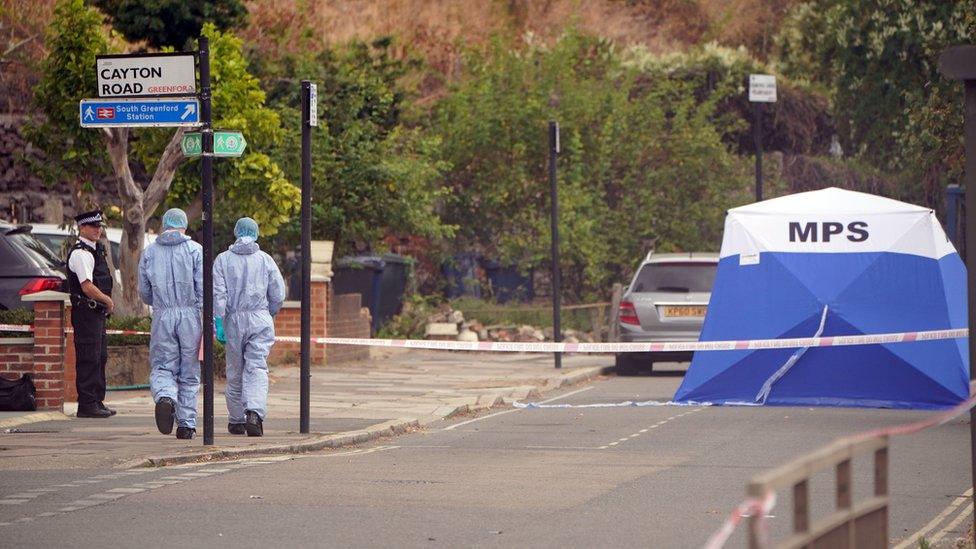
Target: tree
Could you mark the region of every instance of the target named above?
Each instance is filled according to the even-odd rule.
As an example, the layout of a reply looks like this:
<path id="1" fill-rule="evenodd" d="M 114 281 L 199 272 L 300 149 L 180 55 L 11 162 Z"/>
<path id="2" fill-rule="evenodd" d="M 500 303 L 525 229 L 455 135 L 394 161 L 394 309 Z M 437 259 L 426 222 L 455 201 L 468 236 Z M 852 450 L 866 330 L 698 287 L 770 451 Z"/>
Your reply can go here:
<path id="1" fill-rule="evenodd" d="M 372 248 L 387 234 L 407 234 L 439 238 L 452 236 L 453 227 L 442 223 L 435 207 L 445 191 L 438 183 L 447 166 L 437 159 L 440 143 L 438 137 L 428 135 L 419 129 L 406 127 L 400 117 L 406 102 L 406 93 L 398 83 L 409 65 L 391 56 L 391 40 L 382 38 L 370 44 L 355 42 L 342 47 L 304 56 L 279 59 L 258 59 L 258 65 L 266 68 L 261 80 L 270 86 L 269 95 L 289 127 L 299 127 L 299 83 L 294 74 L 305 75 L 318 85 L 320 126 L 313 130 L 313 180 L 312 237 L 335 240 L 337 257 L 361 247 Z M 298 178 L 300 173 L 298 132 L 288 135 L 275 152 L 289 178 Z M 297 218 L 289 227 L 290 234 L 297 234 Z"/>
<path id="2" fill-rule="evenodd" d="M 80 129 L 77 118 L 77 103 L 94 89 L 95 54 L 107 52 L 107 41 L 101 34 L 101 15 L 78 0 L 63 0 L 58 4 L 48 40 L 55 51 L 48 59 L 43 69 L 45 86 L 39 86 L 37 104 L 49 117 L 44 131 L 56 137 L 56 141 L 41 142 L 43 146 L 65 146 L 63 165 L 75 172 L 97 169 L 107 151 L 122 208 L 123 237 L 120 252 L 120 269 L 122 276 L 122 295 L 116 300 L 121 313 L 132 314 L 142 310 L 137 291 L 138 263 L 142 253 L 146 223 L 167 197 L 178 168 L 185 161 L 179 146 L 185 130 L 141 130 L 136 140 L 126 128 Z M 240 52 L 240 41 L 209 27 L 204 29 L 212 37 L 214 108 L 233 129 L 242 129 L 250 137 L 250 130 L 268 130 L 269 136 L 253 137 L 258 146 L 274 140 L 280 131 L 276 115 L 263 107 L 263 95 L 253 77 L 247 74 Z M 298 205 L 298 190 L 281 176 L 281 171 L 266 155 L 253 151 L 241 160 L 236 169 L 246 172 L 239 195 L 227 193 L 223 202 L 233 202 L 236 208 L 254 210 L 259 199 L 266 232 L 274 232 L 276 225 L 286 220 Z M 104 149 L 94 139 L 100 132 L 104 140 Z M 134 145 L 137 155 L 130 155 L 130 144 Z"/>
<path id="3" fill-rule="evenodd" d="M 962 168 L 962 110 L 961 87 L 938 74 L 938 55 L 946 46 L 973 42 L 976 38 L 976 11 L 971 1 L 948 2 L 937 0 L 820 0 L 795 7 L 777 41 L 781 64 L 788 75 L 816 80 L 829 89 L 834 103 L 834 112 L 844 149 L 882 169 L 905 173 L 907 197 L 933 207 L 940 206 L 944 185 L 956 179 Z"/>
<path id="4" fill-rule="evenodd" d="M 443 159 L 453 167 L 444 177 L 451 191 L 442 211 L 445 221 L 459 226 L 456 248 L 479 251 L 488 256 L 525 267 L 549 265 L 549 212 L 546 122 L 551 119 L 559 121 L 562 132 L 559 175 L 561 264 L 567 295 L 580 299 L 604 295 L 611 280 L 621 280 L 646 252 L 648 241 L 663 251 L 715 249 L 719 244 L 724 209 L 735 204 L 748 184 L 742 164 L 722 141 L 723 129 L 715 120 L 715 103 L 725 95 L 716 92 L 699 100 L 695 92 L 702 84 L 697 77 L 673 78 L 665 68 L 648 75 L 627 65 L 612 43 L 570 31 L 552 45 L 531 44 L 523 50 L 509 50 L 497 42 L 486 51 L 466 53 L 464 80 L 436 105 L 430 125 L 443 142 Z"/>
<path id="5" fill-rule="evenodd" d="M 205 23 L 213 23 L 218 30 L 226 30 L 240 28 L 246 22 L 247 10 L 241 0 L 90 0 L 91 4 L 97 7 L 110 18 L 114 28 L 130 41 L 135 42 L 145 40 L 151 48 L 158 49 L 169 46 L 178 49 L 183 49 L 192 41 L 199 37 Z"/>

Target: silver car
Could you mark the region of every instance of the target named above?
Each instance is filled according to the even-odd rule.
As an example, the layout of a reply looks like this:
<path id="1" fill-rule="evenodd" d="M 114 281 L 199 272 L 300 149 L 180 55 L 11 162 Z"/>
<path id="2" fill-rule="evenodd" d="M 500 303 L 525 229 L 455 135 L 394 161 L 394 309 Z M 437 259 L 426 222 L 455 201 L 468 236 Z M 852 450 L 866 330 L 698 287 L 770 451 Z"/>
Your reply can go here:
<path id="1" fill-rule="evenodd" d="M 702 328 L 719 259 L 716 253 L 658 253 L 650 252 L 641 264 L 628 288 L 623 293 L 619 309 L 618 323 L 621 342 L 645 342 L 698 341 Z M 693 352 L 662 352 L 658 353 L 621 353 L 616 356 L 617 373 L 633 373 L 640 369 L 652 370 L 654 362 L 679 362 L 691 360 Z"/>

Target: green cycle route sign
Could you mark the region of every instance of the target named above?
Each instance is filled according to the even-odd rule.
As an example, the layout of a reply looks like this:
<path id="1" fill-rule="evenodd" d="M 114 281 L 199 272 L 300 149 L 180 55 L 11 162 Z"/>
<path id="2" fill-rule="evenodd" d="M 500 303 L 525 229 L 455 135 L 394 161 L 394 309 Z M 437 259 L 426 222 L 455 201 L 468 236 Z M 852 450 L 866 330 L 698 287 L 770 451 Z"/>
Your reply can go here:
<path id="1" fill-rule="evenodd" d="M 246 141 L 241 132 L 237 131 L 220 131 L 214 131 L 214 156 L 219 157 L 240 157 L 243 153 L 247 145 Z M 199 132 L 188 132 L 184 134 L 181 143 L 181 148 L 184 155 L 188 157 L 202 156 L 202 134 Z"/>

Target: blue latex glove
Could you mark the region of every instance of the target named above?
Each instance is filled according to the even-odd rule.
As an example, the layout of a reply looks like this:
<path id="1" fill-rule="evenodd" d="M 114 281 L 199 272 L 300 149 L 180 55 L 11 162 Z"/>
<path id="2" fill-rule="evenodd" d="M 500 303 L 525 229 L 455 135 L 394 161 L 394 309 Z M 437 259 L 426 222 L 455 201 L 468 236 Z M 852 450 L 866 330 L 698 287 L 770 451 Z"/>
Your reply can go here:
<path id="1" fill-rule="evenodd" d="M 214 322 L 215 332 L 216 339 L 222 344 L 226 344 L 226 339 L 222 319 L 223 318 L 217 317 Z"/>

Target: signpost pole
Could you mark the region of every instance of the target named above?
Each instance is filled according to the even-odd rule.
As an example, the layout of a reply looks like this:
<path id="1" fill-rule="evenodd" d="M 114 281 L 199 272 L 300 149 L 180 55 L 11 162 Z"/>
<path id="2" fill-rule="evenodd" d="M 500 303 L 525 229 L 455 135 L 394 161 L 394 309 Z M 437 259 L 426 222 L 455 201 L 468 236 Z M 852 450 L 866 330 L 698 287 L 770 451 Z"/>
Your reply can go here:
<path id="1" fill-rule="evenodd" d="M 748 99 L 753 105 L 753 134 L 756 152 L 755 171 L 755 194 L 757 203 L 763 200 L 762 146 L 762 121 L 763 103 L 776 103 L 776 80 L 774 75 L 750 74 L 748 78 Z"/>
<path id="2" fill-rule="evenodd" d="M 310 312 L 311 304 L 311 137 L 311 82 L 304 79 L 301 83 L 301 147 L 301 179 L 302 183 L 301 200 L 301 263 L 302 282 L 301 291 L 300 395 L 300 433 L 310 433 L 310 384 L 311 320 Z"/>
<path id="3" fill-rule="evenodd" d="M 554 342 L 562 342 L 560 310 L 560 296 L 561 288 L 559 250 L 558 215 L 558 195 L 556 169 L 557 158 L 559 151 L 559 132 L 558 121 L 549 121 L 549 171 L 551 218 L 551 240 L 552 274 L 553 324 L 553 332 Z M 561 368 L 561 353 L 557 352 L 554 355 L 554 368 Z"/>
<path id="4" fill-rule="evenodd" d="M 941 53 L 939 61 L 940 72 L 949 78 L 964 81 L 964 142 L 965 151 L 964 180 L 965 200 L 976 196 L 976 45 L 950 47 Z M 964 220 L 967 269 L 968 311 L 968 325 L 970 332 L 968 339 L 970 387 L 976 379 L 976 334 L 972 333 L 976 325 L 976 216 L 971 215 L 972 208 L 966 207 Z M 971 485 L 976 488 L 976 409 L 970 409 Z M 972 502 L 976 505 L 976 490 L 973 490 Z M 974 528 L 976 528 L 976 515 L 974 515 Z"/>
<path id="5" fill-rule="evenodd" d="M 754 110 L 753 132 L 756 151 L 755 170 L 755 191 L 756 201 L 758 202 L 763 200 L 762 144 L 762 102 L 753 102 Z"/>
<path id="6" fill-rule="evenodd" d="M 213 175 L 213 133 L 212 128 L 209 39 L 202 35 L 199 39 L 200 98 L 201 108 L 202 162 L 203 240 L 203 338 L 204 358 L 202 366 L 203 398 L 203 445 L 214 445 L 214 409 L 213 405 L 214 393 L 213 346 Z"/>

